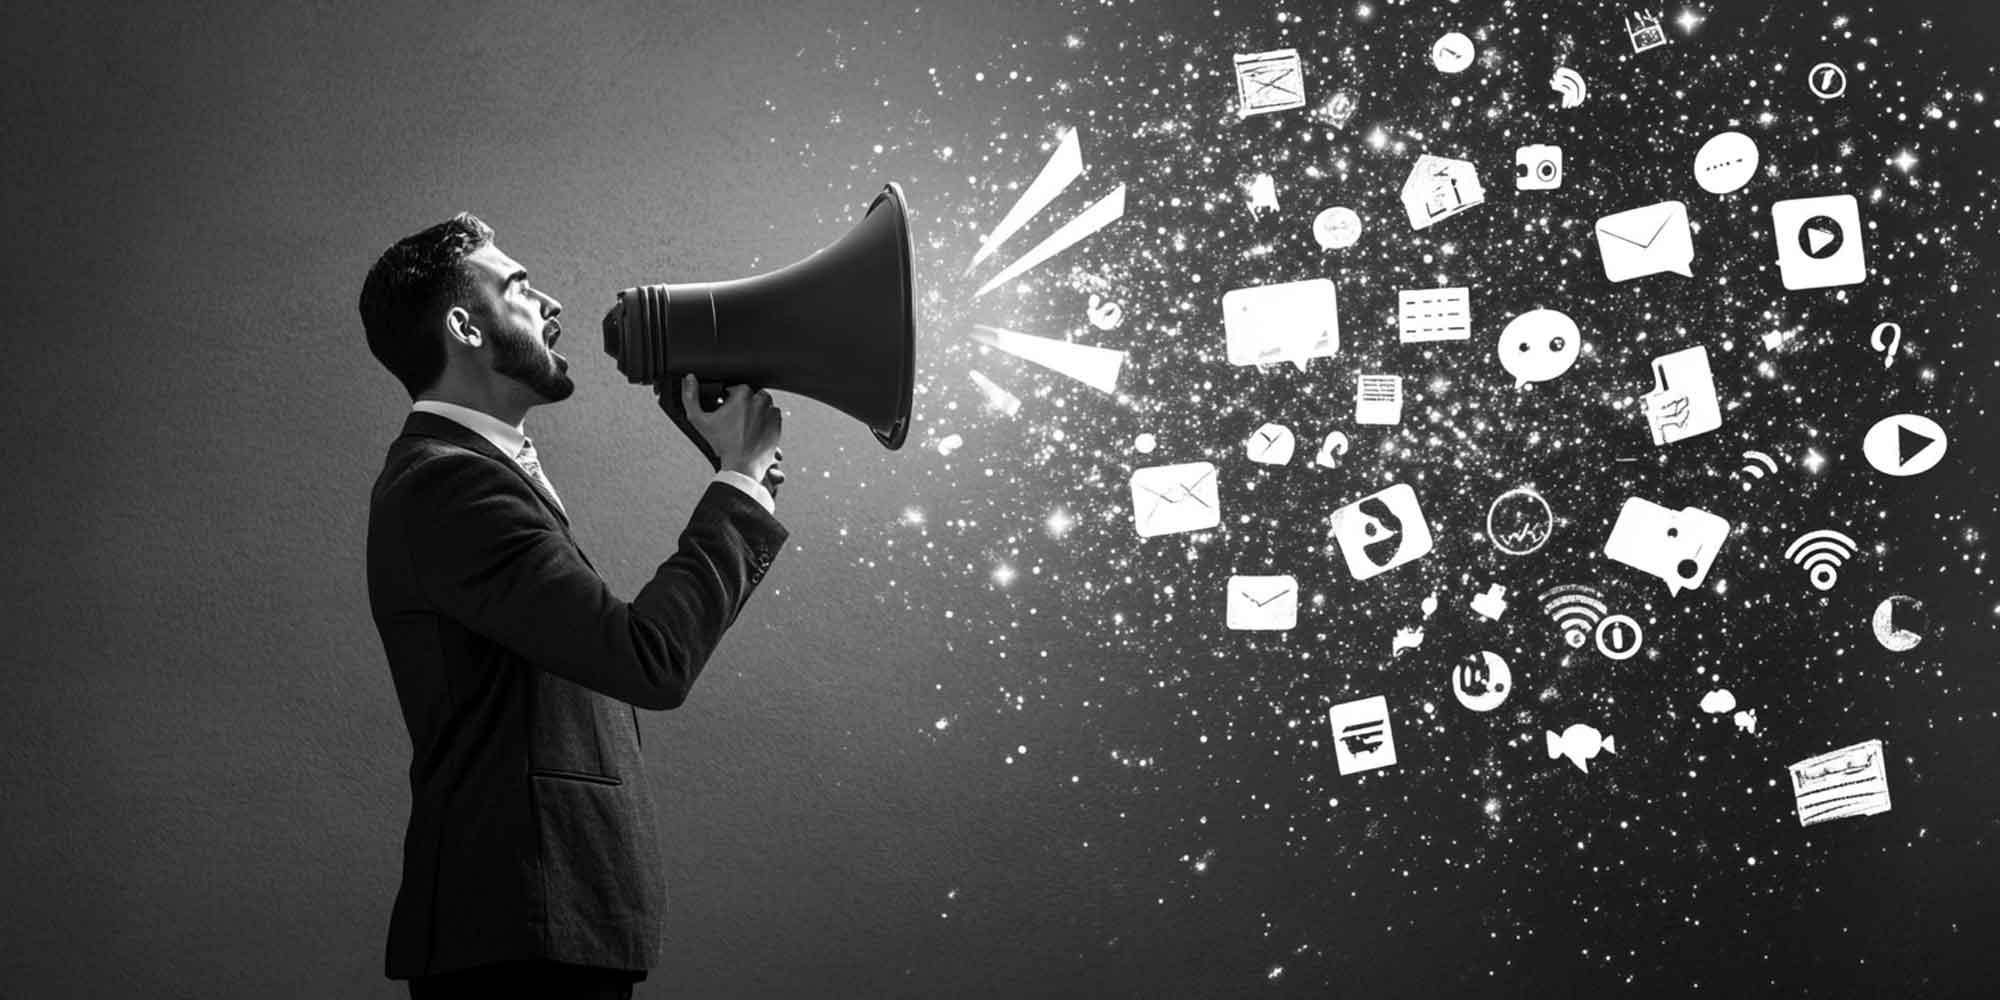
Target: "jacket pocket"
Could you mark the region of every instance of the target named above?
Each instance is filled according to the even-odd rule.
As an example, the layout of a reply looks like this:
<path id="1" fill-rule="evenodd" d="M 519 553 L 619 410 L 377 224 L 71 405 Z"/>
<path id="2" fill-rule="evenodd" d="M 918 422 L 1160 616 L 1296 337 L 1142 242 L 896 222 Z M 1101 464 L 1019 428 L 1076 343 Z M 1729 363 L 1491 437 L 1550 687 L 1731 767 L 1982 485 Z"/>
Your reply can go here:
<path id="1" fill-rule="evenodd" d="M 622 784 L 622 779 L 617 777 L 570 770 L 539 768 L 529 770 L 530 777 L 582 782 L 604 785 L 616 786 Z"/>

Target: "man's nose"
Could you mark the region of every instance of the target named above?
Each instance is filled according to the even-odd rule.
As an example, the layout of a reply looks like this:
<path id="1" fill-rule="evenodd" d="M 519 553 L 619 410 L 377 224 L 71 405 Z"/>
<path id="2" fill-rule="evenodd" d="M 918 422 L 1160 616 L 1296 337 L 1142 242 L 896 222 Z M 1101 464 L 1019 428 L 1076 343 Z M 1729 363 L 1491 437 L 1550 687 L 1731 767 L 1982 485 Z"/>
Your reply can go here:
<path id="1" fill-rule="evenodd" d="M 555 318 L 562 310 L 562 303 L 550 295 L 537 291 L 537 295 L 544 301 L 544 308 L 545 318 Z"/>

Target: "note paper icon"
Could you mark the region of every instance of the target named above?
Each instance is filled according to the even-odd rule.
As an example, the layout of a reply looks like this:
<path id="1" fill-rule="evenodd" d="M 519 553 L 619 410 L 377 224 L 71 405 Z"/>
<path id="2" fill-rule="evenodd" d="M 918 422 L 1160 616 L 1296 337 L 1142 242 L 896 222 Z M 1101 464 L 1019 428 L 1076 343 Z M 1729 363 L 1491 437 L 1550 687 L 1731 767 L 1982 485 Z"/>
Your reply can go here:
<path id="1" fill-rule="evenodd" d="M 1881 740 L 1872 740 L 1816 756 L 1791 765 L 1789 769 L 1801 826 L 1807 826 L 1842 818 L 1870 815 L 1889 811 L 1891 807 Z"/>
<path id="2" fill-rule="evenodd" d="M 1397 759 L 1385 696 L 1376 696 L 1331 706 L 1329 716 L 1339 773 L 1345 775 L 1395 765 Z"/>
<path id="3" fill-rule="evenodd" d="M 1400 342 L 1406 344 L 1439 341 L 1464 341 L 1469 339 L 1471 328 L 1469 288 L 1438 288 L 1399 291 L 1398 325 Z"/>
<path id="4" fill-rule="evenodd" d="M 1393 425 L 1400 422 L 1403 408 L 1403 388 L 1401 375 L 1358 375 L 1356 401 L 1356 419 L 1359 424 L 1380 425 Z"/>

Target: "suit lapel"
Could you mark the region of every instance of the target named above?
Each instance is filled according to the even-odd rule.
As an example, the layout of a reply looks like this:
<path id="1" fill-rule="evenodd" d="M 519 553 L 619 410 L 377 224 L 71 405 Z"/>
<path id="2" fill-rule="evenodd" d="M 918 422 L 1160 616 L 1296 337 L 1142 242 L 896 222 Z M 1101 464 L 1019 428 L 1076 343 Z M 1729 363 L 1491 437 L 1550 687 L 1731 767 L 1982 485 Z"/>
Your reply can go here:
<path id="1" fill-rule="evenodd" d="M 434 437 L 474 451 L 502 464 L 529 486 L 541 500 L 544 507 L 560 521 L 567 536 L 570 523 L 569 518 L 555 498 L 529 475 L 510 457 L 505 455 L 482 435 L 448 418 L 431 413 L 416 411 L 408 415 L 402 434 Z"/>

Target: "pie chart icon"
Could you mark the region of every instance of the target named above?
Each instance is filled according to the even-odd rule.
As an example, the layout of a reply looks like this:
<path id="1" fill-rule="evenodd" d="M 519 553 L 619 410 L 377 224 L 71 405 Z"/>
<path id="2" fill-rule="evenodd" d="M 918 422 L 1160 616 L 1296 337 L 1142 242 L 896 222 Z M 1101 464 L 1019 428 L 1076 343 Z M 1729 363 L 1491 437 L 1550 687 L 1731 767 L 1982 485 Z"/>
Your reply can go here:
<path id="1" fill-rule="evenodd" d="M 1936 466 L 1947 450 L 1947 440 L 1944 430 L 1934 421 L 1921 415 L 1904 413 L 1891 416 L 1879 421 L 1867 432 L 1862 445 L 1864 456 L 1875 469 L 1887 475 L 1902 477 L 1918 475 Z"/>
<path id="2" fill-rule="evenodd" d="M 1920 601 L 1904 595 L 1895 595 L 1881 602 L 1874 612 L 1871 620 L 1874 633 L 1879 643 L 1891 652 L 1904 652 L 1914 648 L 1921 642 L 1928 629 L 1928 618 Z"/>
<path id="3" fill-rule="evenodd" d="M 1838 221 L 1828 215 L 1817 215 L 1808 219 L 1800 225 L 1797 236 L 1800 248 L 1810 259 L 1824 260 L 1833 256 L 1840 251 L 1845 241 L 1843 229 Z"/>

